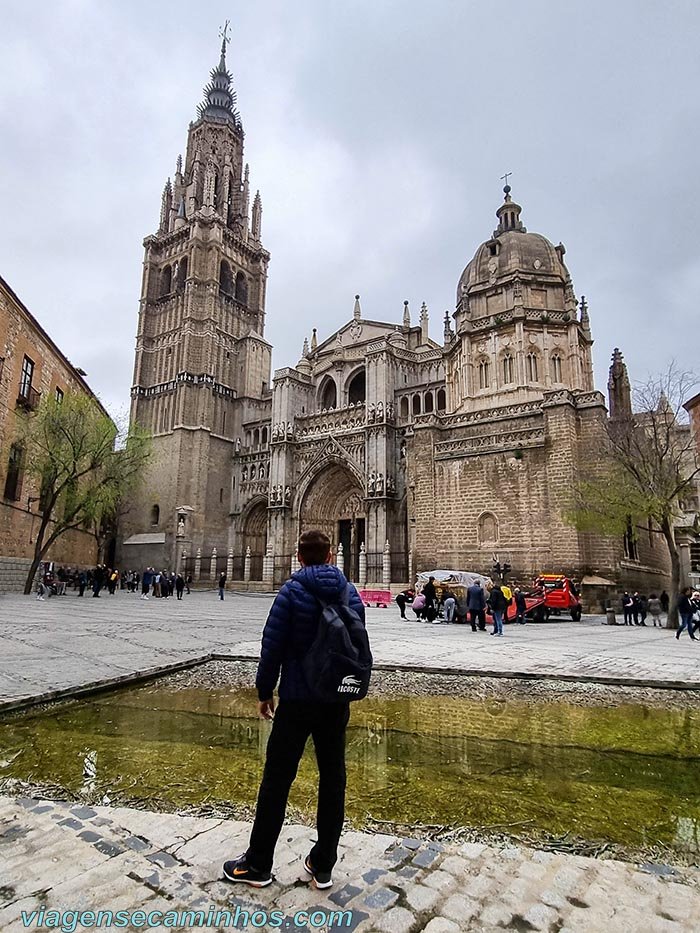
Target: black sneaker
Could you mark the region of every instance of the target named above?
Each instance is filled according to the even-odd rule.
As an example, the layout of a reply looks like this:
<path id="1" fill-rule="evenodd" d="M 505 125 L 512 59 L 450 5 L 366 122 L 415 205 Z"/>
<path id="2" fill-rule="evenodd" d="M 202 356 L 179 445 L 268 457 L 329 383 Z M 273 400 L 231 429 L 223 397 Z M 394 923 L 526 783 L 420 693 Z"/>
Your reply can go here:
<path id="1" fill-rule="evenodd" d="M 246 855 L 244 854 L 233 860 L 226 861 L 223 866 L 223 875 L 226 880 L 233 882 L 241 882 L 257 888 L 264 887 L 270 884 L 273 880 L 270 872 L 262 872 L 255 869 L 248 865 Z"/>
<path id="2" fill-rule="evenodd" d="M 326 872 L 320 872 L 313 868 L 309 856 L 307 856 L 304 862 L 304 867 L 307 873 L 311 875 L 314 885 L 318 889 L 326 889 L 331 887 L 333 883 L 331 873 L 330 871 Z"/>

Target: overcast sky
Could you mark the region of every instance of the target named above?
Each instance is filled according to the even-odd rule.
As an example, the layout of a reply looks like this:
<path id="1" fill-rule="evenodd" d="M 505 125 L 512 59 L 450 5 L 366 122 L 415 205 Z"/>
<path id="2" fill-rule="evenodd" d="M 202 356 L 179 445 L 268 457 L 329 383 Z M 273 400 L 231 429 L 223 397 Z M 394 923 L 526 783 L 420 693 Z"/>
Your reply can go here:
<path id="1" fill-rule="evenodd" d="M 244 126 L 252 188 L 263 195 L 263 242 L 270 252 L 266 337 L 275 347 L 273 367 L 294 364 L 314 325 L 321 340 L 350 317 L 356 291 L 366 318 L 401 321 L 403 299 L 410 299 L 415 321 L 422 300 L 430 307 L 432 336 L 441 339 L 444 310 L 454 311 L 456 285 L 464 265 L 493 230 L 506 170 L 527 228 L 564 244 L 577 295 L 589 300 L 598 388 L 604 390 L 610 351 L 620 345 L 635 379 L 665 368 L 673 357 L 685 368 L 696 368 L 700 262 L 698 156 L 700 149 L 700 4 L 695 0 L 523 0 L 503 3 L 394 0 L 308 0 L 252 3 L 70 0 L 30 4 L 3 0 L 0 42 L 0 175 L 1 179 L 0 272 L 113 411 L 127 408 L 131 381 L 144 237 L 157 228 L 162 187 L 186 141 L 187 130 L 219 52 L 218 28 L 227 17 L 234 27 L 228 56 Z"/>

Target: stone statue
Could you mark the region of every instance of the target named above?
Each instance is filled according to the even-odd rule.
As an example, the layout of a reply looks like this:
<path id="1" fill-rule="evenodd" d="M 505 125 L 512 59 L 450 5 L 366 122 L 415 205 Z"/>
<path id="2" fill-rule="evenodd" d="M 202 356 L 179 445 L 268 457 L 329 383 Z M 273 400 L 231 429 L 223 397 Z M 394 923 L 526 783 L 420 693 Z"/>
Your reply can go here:
<path id="1" fill-rule="evenodd" d="M 177 533 L 177 537 L 184 537 L 185 531 L 185 523 L 184 516 L 180 515 L 178 518 Z"/>
<path id="2" fill-rule="evenodd" d="M 379 401 L 376 408 L 376 420 L 380 422 L 384 420 L 384 409 L 383 402 Z"/>
<path id="3" fill-rule="evenodd" d="M 378 496 L 382 496 L 384 493 L 384 476 L 381 472 L 377 474 L 376 485 L 376 491 Z"/>
<path id="4" fill-rule="evenodd" d="M 373 402 L 369 407 L 367 413 L 367 422 L 374 422 L 376 415 L 376 408 Z"/>
<path id="5" fill-rule="evenodd" d="M 376 474 L 374 470 L 369 473 L 368 484 L 368 493 L 370 496 L 374 496 L 376 491 Z"/>
<path id="6" fill-rule="evenodd" d="M 241 442 L 241 438 L 237 436 L 235 444 L 235 451 L 237 454 L 241 452 L 242 443 Z"/>
<path id="7" fill-rule="evenodd" d="M 281 484 L 277 484 L 276 489 L 276 496 L 275 501 L 277 505 L 283 505 L 283 489 Z"/>
<path id="8" fill-rule="evenodd" d="M 291 502 L 291 489 L 289 485 L 286 485 L 284 492 L 284 504 L 288 506 Z"/>
<path id="9" fill-rule="evenodd" d="M 248 479 L 248 471 L 247 467 L 244 466 L 242 470 L 242 483 L 246 483 Z"/>
<path id="10" fill-rule="evenodd" d="M 387 402 L 386 414 L 387 420 L 392 421 L 394 420 L 394 406 L 392 402 Z"/>
<path id="11" fill-rule="evenodd" d="M 294 434 L 294 431 L 293 426 L 291 422 L 288 422 L 287 425 L 287 432 L 286 432 L 288 437 L 293 438 Z"/>
<path id="12" fill-rule="evenodd" d="M 261 463 L 258 470 L 258 478 L 260 479 L 264 479 L 265 477 L 265 469 L 264 464 Z"/>
<path id="13" fill-rule="evenodd" d="M 405 460 L 406 456 L 406 442 L 402 440 L 400 448 L 400 458 Z"/>
<path id="14" fill-rule="evenodd" d="M 388 476 L 386 484 L 387 494 L 392 496 L 395 492 L 395 482 L 392 476 Z"/>

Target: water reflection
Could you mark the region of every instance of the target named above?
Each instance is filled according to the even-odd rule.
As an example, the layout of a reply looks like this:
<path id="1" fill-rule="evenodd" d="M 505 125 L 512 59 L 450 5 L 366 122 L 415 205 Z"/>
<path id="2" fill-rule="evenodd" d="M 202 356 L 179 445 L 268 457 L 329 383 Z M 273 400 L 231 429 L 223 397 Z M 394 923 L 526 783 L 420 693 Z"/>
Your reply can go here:
<path id="1" fill-rule="evenodd" d="M 354 706 L 348 737 L 348 815 L 360 824 L 368 815 L 381 820 L 489 827 L 519 825 L 538 830 L 635 845 L 656 843 L 699 851 L 700 807 L 692 787 L 700 759 L 700 714 L 694 711 L 671 711 L 632 706 L 613 708 L 479 701 L 448 697 L 373 698 Z M 253 691 L 173 689 L 160 685 L 139 688 L 65 706 L 51 713 L 35 712 L 4 722 L 0 737 L 0 775 L 61 784 L 79 792 L 83 782 L 96 780 L 99 791 L 183 805 L 220 801 L 254 804 L 270 725 L 255 719 L 256 699 Z M 307 750 L 290 802 L 313 813 L 316 773 L 312 750 Z M 100 764 L 96 775 L 86 775 L 86 747 Z"/>

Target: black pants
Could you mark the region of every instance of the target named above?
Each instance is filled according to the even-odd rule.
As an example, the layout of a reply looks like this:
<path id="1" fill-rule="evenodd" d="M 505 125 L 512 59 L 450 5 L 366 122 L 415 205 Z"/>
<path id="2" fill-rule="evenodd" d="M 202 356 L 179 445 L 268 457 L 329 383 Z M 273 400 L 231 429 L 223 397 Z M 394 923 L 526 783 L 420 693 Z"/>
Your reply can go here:
<path id="1" fill-rule="evenodd" d="M 480 630 L 485 630 L 486 626 L 485 613 L 485 609 L 470 609 L 470 619 L 473 632 L 477 630 L 477 623 Z"/>
<path id="2" fill-rule="evenodd" d="M 405 614 L 405 610 L 407 602 L 407 598 L 402 594 L 398 594 L 395 599 L 400 611 L 401 618 L 406 618 Z"/>
<path id="3" fill-rule="evenodd" d="M 288 796 L 309 734 L 313 739 L 319 774 L 317 817 L 317 841 L 310 853 L 311 863 L 317 871 L 331 871 L 337 859 L 337 848 L 343 825 L 346 777 L 345 762 L 345 732 L 349 717 L 349 704 L 290 701 L 281 701 L 277 709 L 267 746 L 265 767 L 257 801 L 256 814 L 247 853 L 248 864 L 260 871 L 271 871 L 274 851 L 284 820 Z"/>

